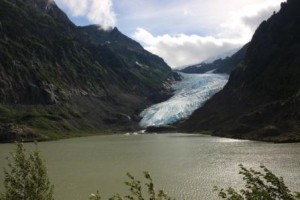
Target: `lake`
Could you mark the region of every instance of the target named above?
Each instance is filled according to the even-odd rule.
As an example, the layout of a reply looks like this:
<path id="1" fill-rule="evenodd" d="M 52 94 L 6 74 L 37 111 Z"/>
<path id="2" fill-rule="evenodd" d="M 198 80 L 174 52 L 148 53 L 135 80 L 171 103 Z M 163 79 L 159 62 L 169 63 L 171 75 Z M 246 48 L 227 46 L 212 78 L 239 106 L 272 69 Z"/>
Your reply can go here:
<path id="1" fill-rule="evenodd" d="M 103 197 L 107 198 L 118 192 L 123 194 L 128 191 L 124 184 L 126 180 L 126 172 L 130 172 L 138 178 L 142 178 L 142 171 L 146 170 L 150 172 L 157 188 L 164 188 L 169 195 L 180 199 L 208 199 L 218 199 L 217 194 L 211 191 L 214 185 L 225 187 L 241 187 L 241 177 L 238 173 L 239 169 L 238 164 L 242 163 L 244 166 L 258 168 L 260 164 L 264 164 L 278 175 L 283 176 L 287 185 L 293 190 L 300 190 L 300 144 L 277 144 L 229 139 L 200 135 L 174 134 L 165 134 L 157 135 L 130 135 L 97 136 L 82 138 L 76 138 L 57 141 L 38 143 L 39 149 L 46 161 L 51 181 L 55 186 L 55 194 L 56 200 L 87 200 L 90 194 L 99 189 Z M 0 151 L 0 187 L 3 191 L 3 169 L 6 165 L 5 157 L 14 149 L 14 144 L 0 144 Z M 26 144 L 27 148 L 33 149 L 34 144 Z"/>

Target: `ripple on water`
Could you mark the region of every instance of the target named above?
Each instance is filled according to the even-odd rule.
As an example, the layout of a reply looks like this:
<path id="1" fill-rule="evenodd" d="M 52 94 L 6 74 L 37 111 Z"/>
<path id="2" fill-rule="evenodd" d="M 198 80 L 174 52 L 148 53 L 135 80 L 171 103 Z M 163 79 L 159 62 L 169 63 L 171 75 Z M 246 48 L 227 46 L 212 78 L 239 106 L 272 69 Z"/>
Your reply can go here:
<path id="1" fill-rule="evenodd" d="M 276 144 L 261 142 L 241 141 L 215 137 L 181 134 L 166 134 L 130 136 L 121 135 L 80 138 L 49 142 L 39 143 L 39 149 L 46 161 L 51 181 L 55 184 L 55 200 L 87 199 L 90 193 L 100 190 L 104 200 L 118 192 L 124 194 L 129 193 L 123 183 L 127 180 L 125 173 L 130 171 L 136 178 L 142 179 L 142 171 L 146 170 L 150 172 L 157 188 L 164 188 L 166 192 L 177 199 L 202 200 L 218 200 L 217 194 L 212 191 L 213 186 L 227 187 L 231 186 L 238 189 L 242 184 L 242 178 L 238 173 L 239 169 L 238 164 L 242 163 L 247 167 L 252 167 L 257 169 L 262 162 L 276 174 L 284 177 L 286 183 L 292 191 L 300 190 L 300 144 Z M 14 144 L 0 144 L 0 169 L 3 169 L 7 162 L 5 158 L 14 148 Z M 3 188 L 4 173 L 0 170 L 0 193 Z M 34 144 L 24 144 L 27 148 L 34 149 Z"/>

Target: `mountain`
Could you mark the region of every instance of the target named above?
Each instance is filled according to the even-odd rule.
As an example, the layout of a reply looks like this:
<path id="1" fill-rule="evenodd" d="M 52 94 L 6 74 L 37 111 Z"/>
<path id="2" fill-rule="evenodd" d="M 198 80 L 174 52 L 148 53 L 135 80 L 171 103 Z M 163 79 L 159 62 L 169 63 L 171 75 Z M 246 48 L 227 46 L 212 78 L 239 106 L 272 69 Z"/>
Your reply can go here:
<path id="1" fill-rule="evenodd" d="M 100 132 L 106 131 L 133 130 L 137 128 L 139 119 L 138 114 L 145 108 L 151 104 L 169 97 L 172 92 L 169 87 L 172 82 L 179 78 L 161 58 L 146 51 L 141 45 L 124 35 L 116 28 L 106 31 L 95 25 L 80 27 L 74 25 L 52 0 L 0 0 L 0 141 L 11 141 L 19 138 L 32 139 L 45 139 L 67 137 L 70 133 L 95 131 Z"/>
<path id="2" fill-rule="evenodd" d="M 211 99 L 201 108 L 194 112 L 191 117 L 180 125 L 182 130 L 191 132 L 210 131 L 215 135 L 220 136 L 247 139 L 281 142 L 289 142 L 300 141 L 300 36 L 300 0 L 289 0 L 281 5 L 281 10 L 273 15 L 266 21 L 262 22 L 256 31 L 250 43 L 244 59 L 233 71 L 230 76 L 229 81 L 225 88 Z"/>
<path id="3" fill-rule="evenodd" d="M 184 73 L 192 73 L 190 74 L 199 73 L 205 73 L 211 71 L 213 71 L 213 73 L 225 73 L 230 74 L 232 71 L 244 58 L 249 45 L 249 43 L 245 45 L 239 50 L 231 56 L 230 57 L 222 58 L 216 60 L 210 63 L 204 62 L 195 65 L 189 66 L 181 70 L 180 71 Z"/>
<path id="4" fill-rule="evenodd" d="M 203 63 L 208 63 L 206 64 L 214 62 L 216 60 L 220 59 L 224 59 L 228 57 L 230 57 L 236 53 L 236 52 L 240 50 L 240 48 L 234 48 L 236 49 L 232 49 L 224 52 L 220 54 L 218 54 L 215 56 L 209 57 L 209 58 L 204 60 Z"/>

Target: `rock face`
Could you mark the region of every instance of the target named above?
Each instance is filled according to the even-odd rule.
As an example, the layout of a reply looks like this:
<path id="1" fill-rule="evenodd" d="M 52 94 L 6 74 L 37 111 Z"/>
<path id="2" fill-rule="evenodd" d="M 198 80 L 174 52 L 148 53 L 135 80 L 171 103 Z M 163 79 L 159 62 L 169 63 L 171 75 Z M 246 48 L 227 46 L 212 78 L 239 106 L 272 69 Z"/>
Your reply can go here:
<path id="1" fill-rule="evenodd" d="M 185 68 L 179 71 L 186 73 L 196 74 L 201 73 L 205 73 L 214 70 L 213 73 L 223 73 L 230 74 L 235 68 L 238 64 L 242 62 L 245 57 L 245 55 L 249 46 L 249 43 L 248 43 L 245 45 L 238 51 L 230 57 L 229 57 L 222 59 L 218 59 L 211 63 L 203 63 L 195 65 L 190 66 Z"/>
<path id="2" fill-rule="evenodd" d="M 183 130 L 192 132 L 205 130 L 212 131 L 214 135 L 238 138 L 273 141 L 283 142 L 288 141 L 300 141 L 300 37 L 300 1 L 296 0 L 289 0 L 285 3 L 282 3 L 280 12 L 275 14 L 269 19 L 263 22 L 256 31 L 250 43 L 244 59 L 231 74 L 228 83 L 222 91 L 216 95 L 201 108 L 194 113 L 185 123 L 180 125 Z"/>
<path id="3" fill-rule="evenodd" d="M 97 26 L 76 27 L 52 0 L 0 0 L 0 124 L 13 124 L 31 128 L 35 130 L 60 131 L 123 129 L 135 129 L 137 125 L 139 112 L 152 103 L 151 95 L 169 95 L 169 90 L 165 86 L 176 80 L 173 71 L 161 58 L 146 51 L 141 45 L 124 35 L 116 28 L 106 31 Z"/>

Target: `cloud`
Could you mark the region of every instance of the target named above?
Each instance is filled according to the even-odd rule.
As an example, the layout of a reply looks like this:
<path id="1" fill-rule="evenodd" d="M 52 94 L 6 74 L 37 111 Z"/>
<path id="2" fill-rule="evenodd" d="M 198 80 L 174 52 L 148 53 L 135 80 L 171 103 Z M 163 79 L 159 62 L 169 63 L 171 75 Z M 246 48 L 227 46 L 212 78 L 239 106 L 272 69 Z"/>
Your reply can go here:
<path id="1" fill-rule="evenodd" d="M 178 34 L 182 33 L 189 34 L 214 35 L 220 31 L 220 24 L 224 23 L 234 16 L 238 16 L 248 14 L 254 15 L 257 10 L 271 6 L 279 6 L 283 0 L 226 0 L 226 4 L 223 0 L 174 0 L 170 1 L 152 0 L 148 1 L 144 0 L 115 0 L 114 8 L 118 16 L 118 28 L 127 34 L 131 34 L 135 31 L 136 27 L 142 27 L 155 35 L 170 34 Z"/>
<path id="2" fill-rule="evenodd" d="M 236 11 L 234 10 L 228 13 L 227 17 L 222 20 L 218 19 L 219 25 L 214 26 L 216 30 L 211 33 L 200 35 L 202 34 L 159 34 L 155 35 L 145 28 L 137 28 L 132 36 L 134 39 L 142 43 L 147 50 L 162 57 L 172 68 L 180 68 L 178 67 L 199 63 L 206 60 L 229 52 L 234 49 L 238 49 L 251 40 L 251 38 L 255 30 L 262 21 L 268 19 L 276 9 L 277 11 L 280 4 L 273 3 L 276 1 L 269 0 L 259 4 L 255 4 L 240 9 Z M 193 10 L 183 9 L 183 16 L 189 16 L 190 12 L 194 14 Z M 195 16 L 190 16 L 189 21 L 195 19 Z M 212 23 L 213 19 L 209 22 Z"/>
<path id="3" fill-rule="evenodd" d="M 86 20 L 90 23 L 99 24 L 106 29 L 116 26 L 118 17 L 118 28 L 127 35 L 131 36 L 139 42 L 148 50 L 162 57 L 171 66 L 175 68 L 192 64 L 199 63 L 205 60 L 219 55 L 242 46 L 249 41 L 258 25 L 272 15 L 273 11 L 278 11 L 282 0 L 226 0 L 226 5 L 223 0 L 174 0 L 170 1 L 152 0 L 151 1 L 141 0 L 56 0 L 59 5 L 64 7 L 68 14 L 74 20 L 79 20 L 81 25 L 85 24 Z"/>
<path id="4" fill-rule="evenodd" d="M 188 35 L 184 34 L 172 35 L 166 34 L 159 36 L 154 36 L 146 30 L 139 27 L 135 33 L 134 32 L 133 38 L 143 43 L 147 50 L 164 58 L 165 60 L 171 67 L 176 68 L 187 65 L 192 64 L 198 63 L 209 58 L 240 47 L 242 44 L 226 39 L 220 39 L 210 36 L 203 37 L 196 35 Z"/>
<path id="5" fill-rule="evenodd" d="M 249 27 L 254 31 L 261 22 L 269 18 L 272 14 L 273 13 L 277 10 L 275 7 L 268 7 L 268 8 L 261 10 L 255 15 L 251 16 L 246 16 L 242 18 L 243 23 L 247 26 Z"/>
<path id="6" fill-rule="evenodd" d="M 267 20 L 271 16 L 273 12 L 279 10 L 280 4 L 277 0 L 273 1 L 269 0 L 261 3 L 251 5 L 240 9 L 236 11 L 232 11 L 226 20 L 220 25 L 221 29 L 217 36 L 219 37 L 234 38 L 240 38 L 241 41 L 245 41 L 250 40 L 254 32 L 262 21 Z"/>
<path id="7" fill-rule="evenodd" d="M 108 29 L 112 27 L 115 27 L 117 22 L 117 18 L 115 13 L 113 9 L 113 4 L 112 0 L 57 0 L 58 3 L 67 9 L 68 13 L 69 13 L 74 17 L 85 17 L 90 23 L 99 25 L 104 29 Z"/>

